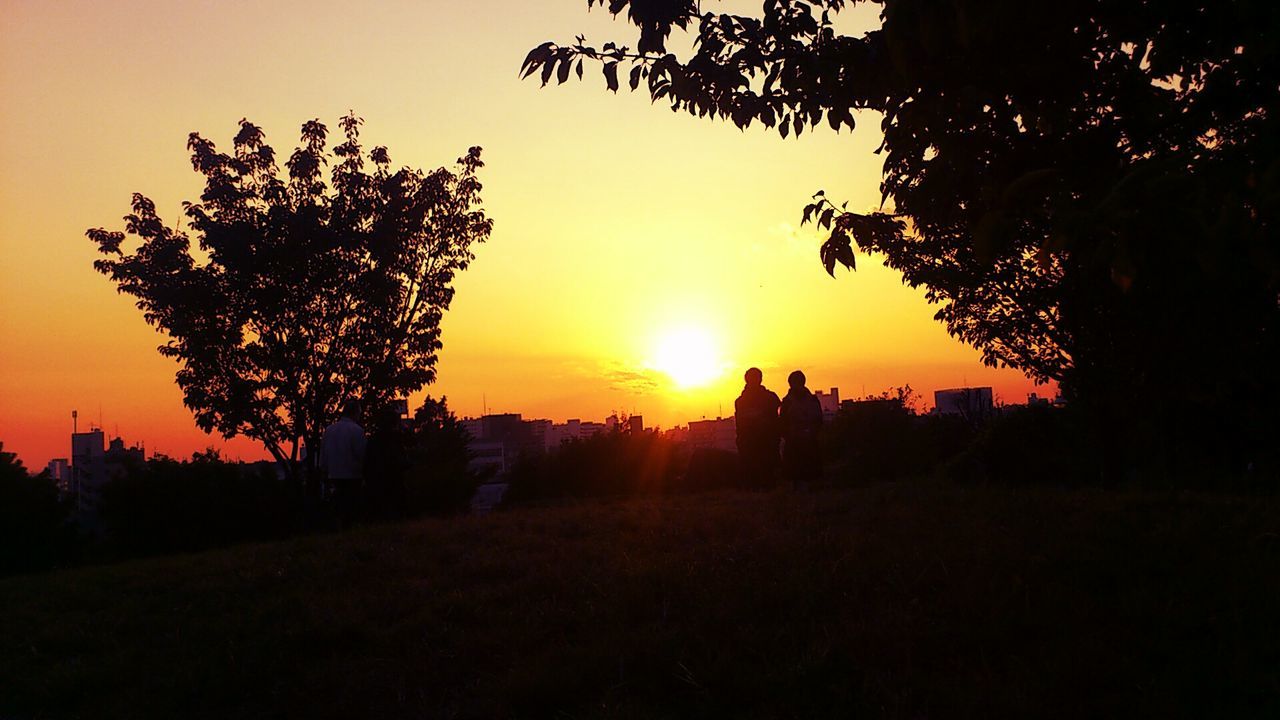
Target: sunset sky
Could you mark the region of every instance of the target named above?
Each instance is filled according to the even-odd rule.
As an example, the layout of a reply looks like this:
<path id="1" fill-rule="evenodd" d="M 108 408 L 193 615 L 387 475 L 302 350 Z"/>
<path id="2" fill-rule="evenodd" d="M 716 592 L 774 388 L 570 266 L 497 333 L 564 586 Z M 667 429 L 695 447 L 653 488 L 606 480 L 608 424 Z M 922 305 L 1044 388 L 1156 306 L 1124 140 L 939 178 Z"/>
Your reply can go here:
<path id="1" fill-rule="evenodd" d="M 83 233 L 90 227 L 121 229 L 132 191 L 150 196 L 170 225 L 202 187 L 184 148 L 188 132 L 198 131 L 227 149 L 242 116 L 263 127 L 279 156 L 288 156 L 302 121 L 318 117 L 332 128 L 349 108 L 365 119 L 363 142 L 388 147 L 394 164 L 428 168 L 450 164 L 472 144 L 484 147 L 485 208 L 496 224 L 492 237 L 457 283 L 457 297 L 444 322 L 439 381 L 426 392 L 445 396 L 458 415 L 516 411 L 528 417 L 601 419 L 615 410 L 644 414 L 648 426 L 730 414 L 744 368 L 757 364 L 780 395 L 790 370 L 803 368 L 813 389 L 839 386 L 845 398 L 909 383 L 931 401 L 934 388 L 990 384 L 1004 402 L 1022 402 L 1035 386 L 1016 371 L 984 368 L 976 351 L 950 338 L 922 296 L 871 257 L 859 256 L 859 271 L 828 278 L 817 260 L 818 232 L 798 225 L 803 206 L 817 189 L 864 210 L 879 200 L 879 117 L 863 116 L 855 133 L 820 131 L 785 141 L 761 127 L 746 131 L 653 107 L 643 95 L 607 93 L 596 69 L 587 80 L 544 89 L 517 76 L 524 54 L 545 39 L 632 40 L 631 28 L 578 0 L 328 2 L 0 0 L 0 439 L 33 470 L 69 453 L 70 412 L 152 450 L 182 456 L 211 445 L 248 460 L 264 456 L 254 442 L 211 438 L 197 430 L 172 379 L 176 365 L 155 353 L 162 339 L 91 265 L 98 252 Z"/>

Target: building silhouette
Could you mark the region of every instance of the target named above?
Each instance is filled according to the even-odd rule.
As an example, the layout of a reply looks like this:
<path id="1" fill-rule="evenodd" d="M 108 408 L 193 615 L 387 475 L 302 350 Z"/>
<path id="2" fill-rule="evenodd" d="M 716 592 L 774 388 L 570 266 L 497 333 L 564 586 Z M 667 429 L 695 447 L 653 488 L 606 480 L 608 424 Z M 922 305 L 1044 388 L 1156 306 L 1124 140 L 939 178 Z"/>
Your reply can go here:
<path id="1" fill-rule="evenodd" d="M 96 513 L 101 496 L 102 488 L 112 480 L 125 476 L 133 469 L 145 462 L 145 450 L 139 446 L 127 447 L 121 437 L 113 438 L 108 445 L 103 429 L 93 428 L 86 432 L 73 432 L 71 439 L 72 445 L 70 463 L 67 473 L 66 493 L 73 499 L 77 512 L 86 517 L 91 517 Z M 55 460 L 50 463 L 51 468 L 59 461 Z"/>
<path id="2" fill-rule="evenodd" d="M 521 456 L 539 456 L 560 447 L 564 443 L 588 438 L 618 427 L 619 420 L 615 415 L 604 423 L 588 422 L 575 418 L 559 425 L 548 419 L 523 419 L 519 413 L 486 414 L 478 418 L 463 418 L 460 422 L 469 435 L 468 450 L 471 456 L 469 467 L 477 471 L 490 471 L 499 476 L 510 470 Z M 643 430 L 643 419 L 636 415 L 630 422 L 629 427 Z"/>
<path id="3" fill-rule="evenodd" d="M 825 423 L 830 423 L 835 417 L 841 407 L 839 391 L 838 387 L 831 387 L 829 393 L 825 393 L 820 390 L 813 392 L 819 401 Z"/>
<path id="4" fill-rule="evenodd" d="M 65 495 L 70 493 L 71 483 L 71 466 L 68 458 L 54 458 L 49 461 L 46 466 L 46 471 L 50 479 L 55 485 L 61 493 Z"/>
<path id="5" fill-rule="evenodd" d="M 732 416 L 728 418 L 717 418 L 713 420 L 690 421 L 688 429 L 688 443 L 695 448 L 709 448 L 728 451 L 736 451 L 736 418 Z"/>
<path id="6" fill-rule="evenodd" d="M 934 394 L 935 405 L 934 412 L 940 415 L 957 415 L 971 421 L 980 421 L 991 417 L 994 411 L 993 394 L 991 387 L 966 387 L 937 390 Z"/>
<path id="7" fill-rule="evenodd" d="M 75 502 L 75 507 L 78 512 L 88 512 L 96 509 L 102 486 L 107 482 L 105 447 L 105 435 L 101 429 L 92 429 L 87 432 L 73 432 L 71 440 L 71 473 L 69 490 Z"/>

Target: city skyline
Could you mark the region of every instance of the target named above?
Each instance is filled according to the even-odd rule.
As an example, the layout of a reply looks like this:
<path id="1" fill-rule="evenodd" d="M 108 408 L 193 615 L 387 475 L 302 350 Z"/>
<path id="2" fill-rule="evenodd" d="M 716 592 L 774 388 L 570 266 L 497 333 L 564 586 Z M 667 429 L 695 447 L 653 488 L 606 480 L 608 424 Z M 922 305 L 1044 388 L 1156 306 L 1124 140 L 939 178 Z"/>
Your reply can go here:
<path id="1" fill-rule="evenodd" d="M 513 417 L 521 423 L 547 423 L 549 430 L 561 431 L 578 424 L 583 432 L 575 430 L 555 437 L 563 439 L 585 437 L 598 432 L 612 429 L 624 420 L 641 422 L 640 428 L 668 435 L 675 433 L 687 434 L 697 425 L 733 420 L 735 415 L 731 401 L 727 413 L 721 408 L 717 414 L 685 419 L 669 424 L 647 423 L 644 412 L 616 409 L 605 415 L 570 414 L 562 418 L 535 416 L 527 416 L 520 410 L 486 410 L 476 415 L 454 414 L 476 441 L 484 436 L 480 423 L 487 418 Z M 963 411 L 958 406 L 969 401 L 969 393 L 973 392 L 973 399 L 988 406 L 1011 406 L 1024 404 L 1003 399 L 988 386 L 940 388 L 929 391 L 913 390 L 916 404 L 912 408 L 919 414 L 945 413 L 957 414 Z M 52 469 L 56 463 L 66 464 L 76 453 L 74 446 L 76 438 L 93 434 L 99 435 L 105 448 L 106 443 L 122 443 L 125 437 L 118 425 L 108 434 L 100 419 L 97 423 L 89 420 L 84 429 L 77 429 L 76 420 L 77 411 L 72 411 L 71 453 L 61 455 L 56 454 L 39 462 L 27 463 L 30 467 Z M 882 399 L 900 388 L 887 388 L 879 394 L 865 392 L 851 397 L 843 396 L 838 386 L 808 388 L 819 400 L 828 423 L 845 403 Z M 153 445 L 149 451 L 147 439 L 134 436 L 129 447 L 149 457 L 162 456 L 183 460 L 192 453 L 172 453 Z M 1049 404 L 1049 398 L 1039 393 L 1029 392 L 1025 398 L 1025 404 Z M 257 462 L 270 458 L 227 455 L 228 460 L 238 462 Z M 548 439 L 547 448 L 559 444 Z M 192 451 L 199 452 L 209 449 L 211 445 Z M 1051 402 L 1062 403 L 1059 395 Z M 54 480 L 60 479 L 55 471 Z"/>

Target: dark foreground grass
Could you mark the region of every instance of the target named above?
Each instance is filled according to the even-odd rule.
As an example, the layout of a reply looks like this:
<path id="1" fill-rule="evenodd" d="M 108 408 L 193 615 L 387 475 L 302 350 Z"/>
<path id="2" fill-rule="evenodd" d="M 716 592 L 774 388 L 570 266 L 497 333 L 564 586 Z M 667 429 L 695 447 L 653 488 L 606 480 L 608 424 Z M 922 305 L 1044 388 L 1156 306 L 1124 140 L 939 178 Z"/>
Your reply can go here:
<path id="1" fill-rule="evenodd" d="M 913 717 L 1280 717 L 1280 502 L 1193 496 L 945 488 L 904 484 L 809 496 L 728 494 L 554 508 L 366 529 L 344 534 L 0 581 L 0 717 Z"/>

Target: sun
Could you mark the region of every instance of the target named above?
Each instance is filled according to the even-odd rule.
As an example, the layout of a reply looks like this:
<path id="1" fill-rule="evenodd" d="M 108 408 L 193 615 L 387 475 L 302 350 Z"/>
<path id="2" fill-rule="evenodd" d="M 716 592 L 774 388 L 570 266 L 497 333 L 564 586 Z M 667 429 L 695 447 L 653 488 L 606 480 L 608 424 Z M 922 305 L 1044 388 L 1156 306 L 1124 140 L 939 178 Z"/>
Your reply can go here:
<path id="1" fill-rule="evenodd" d="M 652 368 L 667 374 L 678 387 L 684 389 L 704 386 L 717 379 L 723 374 L 725 366 L 711 336 L 704 330 L 692 327 L 670 329 L 657 340 Z"/>

